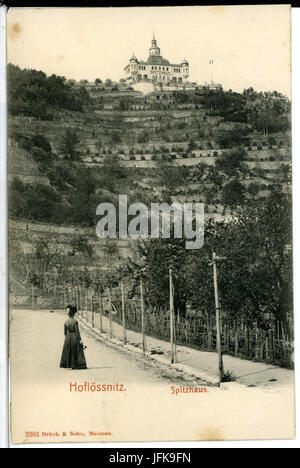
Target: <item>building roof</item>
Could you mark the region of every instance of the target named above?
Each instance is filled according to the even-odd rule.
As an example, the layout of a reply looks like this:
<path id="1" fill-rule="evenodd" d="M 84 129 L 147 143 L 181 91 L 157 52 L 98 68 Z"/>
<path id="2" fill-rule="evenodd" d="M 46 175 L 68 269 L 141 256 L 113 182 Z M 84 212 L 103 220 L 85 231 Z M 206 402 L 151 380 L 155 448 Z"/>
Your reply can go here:
<path id="1" fill-rule="evenodd" d="M 183 65 L 177 64 L 173 64 L 168 61 L 169 60 L 164 59 L 161 57 L 154 57 L 159 59 L 161 60 L 157 60 L 138 61 L 139 64 L 144 65 L 162 65 L 174 67 L 180 67 Z M 151 57 L 151 59 L 155 58 L 153 57 Z"/>
<path id="2" fill-rule="evenodd" d="M 147 60 L 148 61 L 140 61 L 136 58 L 134 54 L 133 55 L 130 59 L 130 62 L 133 61 L 139 64 L 144 65 L 162 65 L 176 67 L 181 67 L 184 65 L 189 65 L 188 61 L 185 59 L 180 63 L 182 64 L 173 64 L 168 61 L 168 60 L 163 58 L 160 54 L 158 55 L 150 55 Z M 156 40 L 153 32 L 153 36 L 152 43 L 155 41 L 156 44 Z M 160 52 L 160 50 L 156 45 L 156 47 Z M 128 66 L 128 65 L 123 69 L 125 70 Z"/>

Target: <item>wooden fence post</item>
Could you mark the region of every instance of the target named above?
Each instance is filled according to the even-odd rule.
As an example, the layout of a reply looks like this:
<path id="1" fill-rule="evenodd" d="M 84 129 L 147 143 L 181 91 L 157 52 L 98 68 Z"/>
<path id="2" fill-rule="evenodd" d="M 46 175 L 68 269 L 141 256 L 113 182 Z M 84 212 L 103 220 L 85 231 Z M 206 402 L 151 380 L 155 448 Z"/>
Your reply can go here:
<path id="1" fill-rule="evenodd" d="M 79 294 L 78 285 L 76 288 L 76 304 L 77 310 L 79 313 Z"/>
<path id="2" fill-rule="evenodd" d="M 171 363 L 173 364 L 175 360 L 174 345 L 174 311 L 173 290 L 173 286 L 172 269 L 169 269 L 169 282 L 170 302 L 170 332 L 171 352 Z"/>
<path id="3" fill-rule="evenodd" d="M 94 330 L 94 314 L 93 299 L 93 293 L 91 296 L 91 304 L 92 320 L 92 327 Z"/>
<path id="4" fill-rule="evenodd" d="M 213 252 L 213 263 L 214 281 L 215 303 L 216 311 L 216 315 L 217 337 L 217 348 L 219 368 L 219 386 L 221 385 L 223 378 L 224 371 L 223 369 L 223 365 L 221 345 L 221 330 L 220 309 L 218 292 L 218 288 L 217 265 L 217 257 L 215 252 Z"/>
<path id="5" fill-rule="evenodd" d="M 66 293 L 65 288 L 65 284 L 63 281 L 63 309 L 67 308 L 66 307 Z"/>
<path id="6" fill-rule="evenodd" d="M 86 306 L 86 322 L 88 322 L 88 289 L 86 289 L 86 298 L 85 296 L 86 302 L 85 300 Z"/>
<path id="7" fill-rule="evenodd" d="M 109 324 L 110 338 L 111 340 L 113 336 L 112 325 L 112 307 L 111 296 L 111 292 L 110 288 L 108 288 L 107 293 L 108 293 L 109 307 Z"/>
<path id="8" fill-rule="evenodd" d="M 100 327 L 99 327 L 100 329 L 100 333 L 104 332 L 103 331 L 102 314 L 102 298 L 101 293 L 100 291 L 98 295 L 99 307 L 99 313 Z"/>
<path id="9" fill-rule="evenodd" d="M 125 345 L 127 341 L 126 331 L 126 327 L 125 312 L 125 302 L 124 287 L 124 283 L 122 279 L 121 286 L 122 304 L 122 316 L 123 334 L 123 341 Z"/>
<path id="10" fill-rule="evenodd" d="M 34 311 L 35 309 L 35 302 L 34 291 L 34 287 L 32 284 L 32 307 Z"/>
<path id="11" fill-rule="evenodd" d="M 140 292 L 141 310 L 141 322 L 142 340 L 142 346 L 143 352 L 144 354 L 146 350 L 145 335 L 145 316 L 144 299 L 143 280 L 141 276 L 140 281 Z"/>
<path id="12" fill-rule="evenodd" d="M 235 339 L 235 355 L 238 356 L 239 350 L 239 331 L 238 322 L 236 322 Z"/>

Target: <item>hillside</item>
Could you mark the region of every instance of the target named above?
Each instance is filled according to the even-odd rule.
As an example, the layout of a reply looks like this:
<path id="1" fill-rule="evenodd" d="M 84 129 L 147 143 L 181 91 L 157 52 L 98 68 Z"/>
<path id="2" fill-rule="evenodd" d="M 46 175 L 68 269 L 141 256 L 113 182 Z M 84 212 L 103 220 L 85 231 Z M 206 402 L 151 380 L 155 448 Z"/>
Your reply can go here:
<path id="1" fill-rule="evenodd" d="M 94 226 L 95 220 L 95 207 L 103 200 L 114 200 L 117 193 L 127 193 L 131 199 L 141 199 L 146 202 L 170 200 L 175 201 L 201 201 L 206 203 L 207 212 L 220 219 L 239 211 L 239 207 L 246 203 L 263 201 L 272 189 L 280 187 L 288 193 L 291 176 L 290 166 L 291 158 L 289 122 L 290 103 L 285 97 L 277 93 L 257 93 L 250 89 L 241 94 L 219 90 L 200 89 L 178 92 L 157 92 L 144 96 L 138 92 L 124 89 L 124 85 L 84 87 L 73 83 L 66 85 L 69 93 L 87 95 L 80 109 L 72 110 L 68 102 L 55 108 L 53 99 L 49 101 L 48 110 L 52 118 L 47 120 L 33 115 L 26 117 L 22 111 L 10 118 L 9 125 L 11 140 L 14 144 L 14 153 L 9 159 L 18 158 L 16 144 L 26 152 L 41 173 L 50 180 L 51 186 L 61 198 L 54 203 L 55 213 L 39 214 L 36 220 L 60 224 L 63 218 L 65 223 Z M 45 139 L 41 147 L 27 141 L 36 136 L 41 136 Z M 78 202 L 83 196 L 88 205 L 88 213 L 82 213 Z M 25 165 L 16 161 L 10 173 L 17 176 L 22 175 L 17 167 Z M 27 164 L 27 176 L 38 176 L 32 164 Z M 85 189 L 80 185 L 83 179 L 89 182 L 90 187 Z M 63 215 L 57 217 L 57 205 Z M 239 187 L 239 194 L 234 193 L 234 186 Z M 34 220 L 29 212 L 24 216 Z"/>

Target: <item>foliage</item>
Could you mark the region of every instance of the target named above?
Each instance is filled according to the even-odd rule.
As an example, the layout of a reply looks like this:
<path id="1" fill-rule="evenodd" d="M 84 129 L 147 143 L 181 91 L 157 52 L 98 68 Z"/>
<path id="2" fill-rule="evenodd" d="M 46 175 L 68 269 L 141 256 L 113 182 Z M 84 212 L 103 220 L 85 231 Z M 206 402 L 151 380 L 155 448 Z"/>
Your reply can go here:
<path id="1" fill-rule="evenodd" d="M 245 189 L 243 185 L 238 181 L 237 180 L 233 180 L 227 184 L 223 187 L 222 193 L 222 197 L 224 205 L 233 206 L 239 205 L 243 204 L 244 200 L 244 195 Z"/>
<path id="2" fill-rule="evenodd" d="M 227 151 L 220 156 L 217 157 L 215 161 L 215 166 L 218 171 L 222 171 L 228 176 L 232 176 L 236 175 L 238 169 L 241 169 L 241 163 L 245 160 L 247 156 L 247 151 L 243 148 L 234 148 L 233 150 Z"/>
<path id="3" fill-rule="evenodd" d="M 84 87 L 76 91 L 75 87 L 68 83 L 65 78 L 54 75 L 47 77 L 44 72 L 33 70 L 21 70 L 19 67 L 9 64 L 7 68 L 8 96 L 8 112 L 12 115 L 19 115 L 32 116 L 44 120 L 49 120 L 54 119 L 50 109 L 65 109 L 75 111 L 82 111 L 84 103 L 88 102 L 89 97 Z"/>
<path id="4" fill-rule="evenodd" d="M 292 259 L 291 248 L 292 237 L 290 200 L 280 193 L 273 192 L 264 206 L 245 208 L 241 216 L 229 222 L 216 223 L 211 220 L 207 221 L 205 231 L 205 243 L 200 251 L 186 251 L 183 239 L 152 239 L 140 243 L 138 249 L 139 261 L 132 261 L 129 266 L 130 271 L 135 271 L 144 276 L 147 301 L 153 305 L 167 307 L 169 302 L 169 268 L 172 268 L 174 280 L 176 309 L 184 316 L 188 303 L 193 309 L 214 315 L 215 311 L 212 263 L 212 252 L 215 251 L 222 260 L 218 262 L 219 293 L 223 312 L 228 321 L 257 321 L 260 327 L 268 329 L 270 325 L 266 313 L 283 322 L 288 332 L 287 318 L 292 308 Z"/>
<path id="5" fill-rule="evenodd" d="M 230 148 L 242 145 L 246 146 L 249 144 L 249 140 L 247 137 L 251 130 L 247 127 L 234 126 L 231 130 L 217 130 L 215 139 L 218 145 L 222 148 Z"/>
<path id="6" fill-rule="evenodd" d="M 87 255 L 88 257 L 92 257 L 93 253 L 93 247 L 92 245 L 85 236 L 79 235 L 72 240 L 71 245 L 71 249 L 72 249 L 70 254 L 71 256 L 82 255 Z"/>
<path id="7" fill-rule="evenodd" d="M 24 184 L 21 180 L 14 178 L 10 185 L 9 196 L 9 210 L 10 216 L 24 218 L 37 221 L 54 222 L 56 223 L 61 222 L 66 212 L 61 196 L 49 186 Z"/>
<path id="8" fill-rule="evenodd" d="M 76 161 L 80 161 L 81 157 L 78 147 L 80 140 L 77 129 L 67 128 L 64 132 L 59 138 L 57 147 L 60 154 L 67 160 Z"/>

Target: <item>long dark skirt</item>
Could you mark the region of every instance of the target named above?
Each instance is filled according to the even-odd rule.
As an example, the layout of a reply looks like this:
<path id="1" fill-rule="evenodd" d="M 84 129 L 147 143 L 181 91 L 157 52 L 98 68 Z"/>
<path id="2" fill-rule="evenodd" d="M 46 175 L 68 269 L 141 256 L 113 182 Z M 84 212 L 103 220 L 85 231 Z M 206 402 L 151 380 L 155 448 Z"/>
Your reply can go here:
<path id="1" fill-rule="evenodd" d="M 84 352 L 81 346 L 75 333 L 68 333 L 65 338 L 61 359 L 60 366 L 62 368 L 83 369 L 87 369 L 87 367 Z"/>

